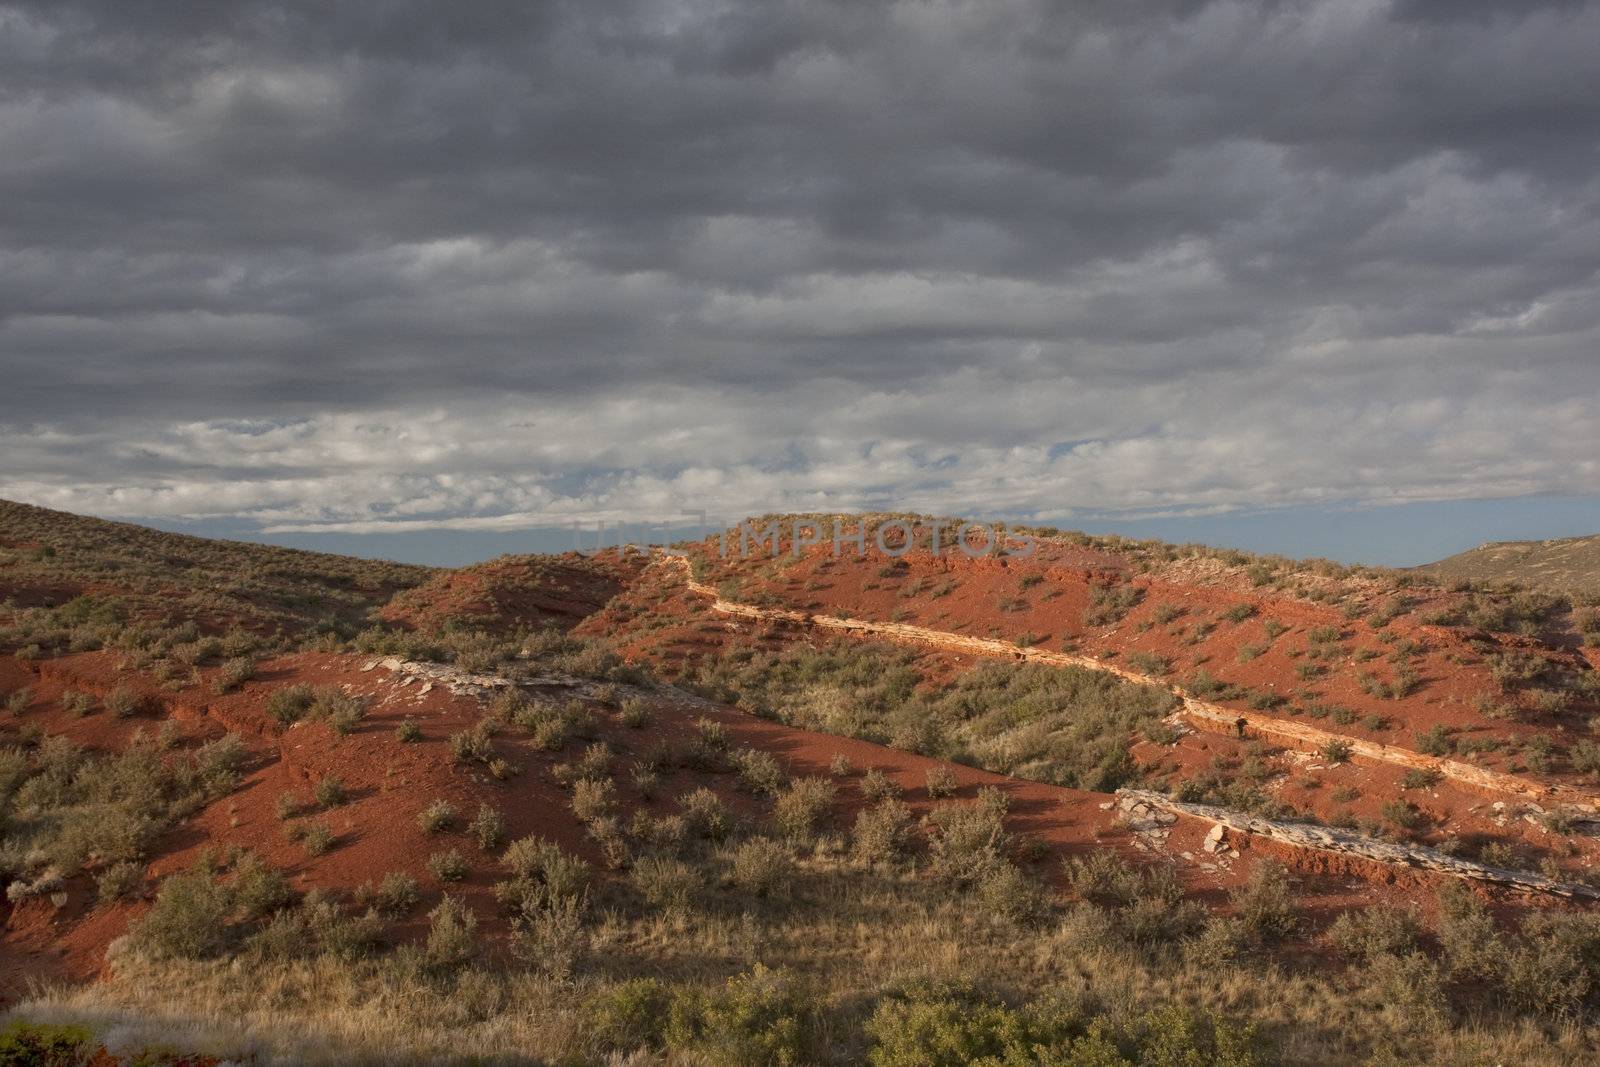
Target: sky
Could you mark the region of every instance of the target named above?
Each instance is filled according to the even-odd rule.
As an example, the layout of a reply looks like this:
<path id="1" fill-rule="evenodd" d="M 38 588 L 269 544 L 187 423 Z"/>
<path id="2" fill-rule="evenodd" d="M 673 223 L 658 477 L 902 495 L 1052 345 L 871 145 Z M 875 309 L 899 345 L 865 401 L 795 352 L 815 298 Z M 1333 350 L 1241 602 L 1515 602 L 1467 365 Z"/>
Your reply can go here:
<path id="1" fill-rule="evenodd" d="M 1035 522 L 1369 562 L 1418 563 L 1490 540 L 1600 532 L 1600 2 L 1420 0 L 970 2 L 509 0 L 468 4 L 90 0 L 0 1 L 0 497 L 171 528 L 447 563 L 515 549 L 565 547 L 570 524 L 663 523 L 694 509 L 722 519 L 773 511 L 905 510 Z"/>

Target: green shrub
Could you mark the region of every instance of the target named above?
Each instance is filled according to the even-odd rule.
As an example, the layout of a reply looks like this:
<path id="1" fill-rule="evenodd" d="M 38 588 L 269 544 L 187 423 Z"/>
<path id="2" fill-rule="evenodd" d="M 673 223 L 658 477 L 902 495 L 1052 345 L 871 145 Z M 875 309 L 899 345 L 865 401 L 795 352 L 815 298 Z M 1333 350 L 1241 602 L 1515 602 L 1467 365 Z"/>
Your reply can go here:
<path id="1" fill-rule="evenodd" d="M 457 818 L 457 811 L 451 803 L 441 798 L 433 802 L 418 815 L 418 823 L 423 832 L 434 833 L 448 830 Z"/>
<path id="2" fill-rule="evenodd" d="M 794 867 L 789 850 L 780 843 L 765 837 L 752 837 L 739 845 L 731 859 L 729 879 L 739 889 L 759 897 L 768 895 L 785 887 Z"/>
<path id="3" fill-rule="evenodd" d="M 665 910 L 687 910 L 693 902 L 701 885 L 699 874 L 685 862 L 666 857 L 650 856 L 638 861 L 629 873 L 629 882 L 640 896 L 653 907 Z"/>
<path id="4" fill-rule="evenodd" d="M 128 896 L 134 892 L 142 885 L 144 876 L 144 866 L 136 862 L 124 861 L 109 865 L 97 874 L 95 878 L 98 904 L 109 904 Z"/>
<path id="5" fill-rule="evenodd" d="M 651 710 L 647 702 L 639 698 L 631 698 L 623 703 L 620 714 L 620 718 L 624 725 L 634 729 L 640 729 L 648 725 L 652 718 Z"/>
<path id="6" fill-rule="evenodd" d="M 751 971 L 729 978 L 723 991 L 700 1000 L 696 1010 L 680 1011 L 675 1023 L 672 1043 L 690 1045 L 717 1067 L 788 1067 L 811 1062 L 812 1035 L 817 1007 L 816 998 L 800 979 L 784 970 L 771 970 L 757 963 Z"/>
<path id="7" fill-rule="evenodd" d="M 679 804 L 688 832 L 692 835 L 706 840 L 719 841 L 725 838 L 732 829 L 732 817 L 719 797 L 711 789 L 700 787 L 679 798 Z"/>
<path id="8" fill-rule="evenodd" d="M 743 748 L 734 755 L 734 764 L 742 787 L 757 795 L 774 796 L 782 789 L 784 778 L 782 771 L 775 757 L 770 753 L 752 748 Z"/>
<path id="9" fill-rule="evenodd" d="M 91 695 L 71 690 L 65 690 L 60 698 L 62 706 L 69 712 L 80 717 L 86 717 L 95 710 L 95 700 Z"/>
<path id="10" fill-rule="evenodd" d="M 268 866 L 252 853 L 248 853 L 237 863 L 232 888 L 235 904 L 247 919 L 260 919 L 285 906 L 293 900 L 294 894 L 282 872 Z"/>
<path id="11" fill-rule="evenodd" d="M 657 978 L 639 978 L 625 981 L 603 988 L 588 999 L 583 1011 L 585 1028 L 605 1050 L 620 1053 L 631 1053 L 641 1048 L 661 1049 L 664 1045 L 670 1021 L 673 998 L 671 989 Z"/>
<path id="12" fill-rule="evenodd" d="M 496 884 L 496 897 L 508 908 L 525 913 L 548 909 L 565 900 L 582 898 L 591 878 L 589 866 L 583 861 L 564 852 L 559 846 L 532 835 L 513 842 L 502 855 L 501 864 L 511 874 L 510 880 Z"/>
<path id="13" fill-rule="evenodd" d="M 0 1065 L 7 1067 L 75 1067 L 99 1058 L 95 1053 L 99 1043 L 87 1027 L 15 1020 L 0 1030 Z"/>
<path id="14" fill-rule="evenodd" d="M 1246 883 L 1229 895 L 1236 914 L 1248 934 L 1263 942 L 1275 942 L 1291 935 L 1299 926 L 1297 908 L 1285 869 L 1275 861 L 1261 860 L 1251 871 Z"/>
<path id="15" fill-rule="evenodd" d="M 422 731 L 414 720 L 407 718 L 400 723 L 395 732 L 396 740 L 405 743 L 412 743 L 421 739 Z"/>
<path id="16" fill-rule="evenodd" d="M 1462 883 L 1452 880 L 1441 885 L 1436 895 L 1437 905 L 1436 935 L 1447 967 L 1451 974 L 1464 979 L 1483 979 L 1498 973 L 1504 962 L 1504 946 L 1493 919 L 1483 902 Z"/>
<path id="17" fill-rule="evenodd" d="M 226 948 L 230 940 L 229 918 L 234 909 L 234 901 L 229 888 L 217 882 L 210 867 L 202 865 L 189 871 L 171 875 L 162 882 L 153 905 L 129 930 L 136 948 L 153 956 L 195 960 L 216 956 Z"/>
<path id="18" fill-rule="evenodd" d="M 427 862 L 428 871 L 441 882 L 459 881 L 465 878 L 468 872 L 468 865 L 458 850 L 451 849 L 432 853 Z"/>
<path id="19" fill-rule="evenodd" d="M 925 820 L 930 836 L 930 874 L 944 881 L 960 885 L 972 885 L 1000 864 L 1010 839 L 1003 826 L 1003 811 L 988 805 L 947 803 L 935 807 Z"/>
<path id="20" fill-rule="evenodd" d="M 346 693 L 335 687 L 320 687 L 309 713 L 313 718 L 326 719 L 332 731 L 341 736 L 350 734 L 365 716 L 365 702 L 360 698 Z"/>
<path id="21" fill-rule="evenodd" d="M 33 692 L 30 687 L 23 687 L 14 691 L 7 696 L 5 703 L 5 708 L 8 713 L 14 715 L 20 715 L 32 704 Z"/>
<path id="22" fill-rule="evenodd" d="M 1518 938 L 1504 962 L 1501 982 L 1512 1003 L 1528 1012 L 1554 1017 L 1576 1017 L 1596 990 L 1595 980 L 1600 968 L 1600 925 L 1592 915 L 1533 912 L 1522 918 Z"/>
<path id="23" fill-rule="evenodd" d="M 336 841 L 336 836 L 326 824 L 320 823 L 315 823 L 304 827 L 301 839 L 301 843 L 307 854 L 313 857 L 320 856 L 331 850 Z"/>
<path id="24" fill-rule="evenodd" d="M 506 833 L 506 824 L 502 815 L 486 803 L 481 803 L 475 816 L 468 828 L 480 848 L 487 853 L 499 848 L 504 844 Z"/>
<path id="25" fill-rule="evenodd" d="M 477 918 L 467 906 L 459 899 L 446 895 L 428 915 L 429 931 L 424 947 L 424 960 L 431 969 L 442 971 L 456 970 L 472 962 L 478 953 Z"/>
<path id="26" fill-rule="evenodd" d="M 1449 728 L 1441 723 L 1437 723 L 1427 731 L 1415 735 L 1416 747 L 1418 751 L 1424 754 L 1443 757 L 1453 751 L 1454 747 Z"/>
<path id="27" fill-rule="evenodd" d="M 1340 739 L 1334 739 L 1324 743 L 1320 751 L 1323 759 L 1332 764 L 1345 763 L 1350 759 L 1354 749 L 1350 742 Z"/>
<path id="28" fill-rule="evenodd" d="M 851 836 L 853 852 L 859 860 L 870 863 L 890 861 L 898 857 L 908 845 L 911 816 L 909 808 L 897 798 L 887 798 L 872 807 L 859 811 Z"/>
<path id="29" fill-rule="evenodd" d="M 420 887 L 415 879 L 401 872 L 390 872 L 384 876 L 374 894 L 374 905 L 381 914 L 392 917 L 401 917 L 411 912 L 420 901 Z"/>
<path id="30" fill-rule="evenodd" d="M 1091 627 L 1109 625 L 1119 621 L 1134 607 L 1140 603 L 1144 596 L 1144 589 L 1130 584 L 1114 584 L 1102 582 L 1093 586 L 1089 607 L 1084 610 L 1083 625 Z"/>
<path id="31" fill-rule="evenodd" d="M 220 694 L 228 693 L 254 677 L 256 666 L 254 658 L 250 656 L 239 656 L 227 660 L 218 671 L 215 681 L 215 689 Z"/>
<path id="32" fill-rule="evenodd" d="M 809 840 L 826 814 L 830 812 L 837 791 L 832 782 L 823 778 L 812 777 L 795 780 L 775 798 L 772 821 L 780 833 L 791 840 Z"/>
<path id="33" fill-rule="evenodd" d="M 341 779 L 336 775 L 330 775 L 321 779 L 316 786 L 314 795 L 317 804 L 324 809 L 340 806 L 348 801 L 348 793 Z"/>
<path id="34" fill-rule="evenodd" d="M 1426 769 L 1409 769 L 1402 776 L 1399 787 L 1403 790 L 1424 789 L 1438 784 L 1442 779 L 1442 773 L 1435 769 L 1430 768 Z"/>
<path id="35" fill-rule="evenodd" d="M 925 774 L 926 792 L 931 799 L 945 798 L 953 795 L 958 787 L 955 776 L 949 768 L 944 766 L 935 766 L 927 769 Z"/>
<path id="36" fill-rule="evenodd" d="M 287 727 L 305 716 L 311 707 L 315 697 L 314 689 L 308 684 L 300 683 L 276 690 L 269 695 L 267 703 L 267 714 L 282 727 Z"/>
<path id="37" fill-rule="evenodd" d="M 574 814 L 581 822 L 590 823 L 608 816 L 616 809 L 616 791 L 613 782 L 608 779 L 585 779 L 575 781 L 570 805 Z"/>
<path id="38" fill-rule="evenodd" d="M 132 689 L 119 686 L 111 691 L 106 697 L 105 704 L 108 711 L 118 718 L 130 718 L 146 710 L 147 700 Z"/>
<path id="39" fill-rule="evenodd" d="M 1175 1007 L 1145 1013 L 1118 1027 L 1105 1017 L 1093 1017 L 1084 1007 L 1062 1000 L 1042 999 L 1015 1009 L 964 986 L 923 984 L 880 1000 L 865 1029 L 871 1042 L 867 1060 L 874 1067 L 967 1067 L 970 1063 L 1004 1067 L 1043 1064 L 1082 1067 L 1131 1067 L 1136 1064 L 1207 1067 L 1254 1067 L 1261 1062 L 1256 1056 L 1254 1031 Z"/>
<path id="40" fill-rule="evenodd" d="M 879 801 L 900 796 L 902 791 L 897 783 L 883 770 L 876 768 L 871 768 L 863 775 L 858 785 L 863 797 L 871 801 Z"/>
<path id="41" fill-rule="evenodd" d="M 1356 960 L 1369 961 L 1381 955 L 1402 956 L 1416 949 L 1422 933 L 1420 917 L 1415 909 L 1377 905 L 1343 911 L 1329 929 L 1327 937 L 1342 954 Z"/>
<path id="42" fill-rule="evenodd" d="M 976 896 L 982 910 L 989 915 L 1009 922 L 1022 924 L 1036 922 L 1049 911 L 1049 895 L 1044 887 L 1014 864 L 1003 859 L 988 868 L 976 885 Z"/>

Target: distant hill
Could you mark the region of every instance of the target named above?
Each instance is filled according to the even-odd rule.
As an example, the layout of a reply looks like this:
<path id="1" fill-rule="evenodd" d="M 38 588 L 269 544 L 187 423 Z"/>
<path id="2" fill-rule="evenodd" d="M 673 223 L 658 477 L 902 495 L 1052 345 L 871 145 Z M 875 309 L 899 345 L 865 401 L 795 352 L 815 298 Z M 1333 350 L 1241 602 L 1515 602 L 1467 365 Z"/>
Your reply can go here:
<path id="1" fill-rule="evenodd" d="M 1551 540 L 1493 542 L 1416 569 L 1434 576 L 1444 583 L 1464 579 L 1512 582 L 1567 592 L 1600 594 L 1600 535 Z"/>

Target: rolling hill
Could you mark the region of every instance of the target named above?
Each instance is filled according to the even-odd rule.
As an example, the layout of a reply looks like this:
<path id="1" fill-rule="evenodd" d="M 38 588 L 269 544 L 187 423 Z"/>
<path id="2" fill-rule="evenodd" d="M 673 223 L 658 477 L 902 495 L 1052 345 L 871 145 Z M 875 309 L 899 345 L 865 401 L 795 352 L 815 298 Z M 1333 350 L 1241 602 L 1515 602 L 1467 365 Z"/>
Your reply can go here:
<path id="1" fill-rule="evenodd" d="M 1462 581 L 1497 583 L 1508 582 L 1560 592 L 1590 596 L 1600 595 L 1600 535 L 1550 540 L 1492 542 L 1416 569 L 1446 584 Z"/>

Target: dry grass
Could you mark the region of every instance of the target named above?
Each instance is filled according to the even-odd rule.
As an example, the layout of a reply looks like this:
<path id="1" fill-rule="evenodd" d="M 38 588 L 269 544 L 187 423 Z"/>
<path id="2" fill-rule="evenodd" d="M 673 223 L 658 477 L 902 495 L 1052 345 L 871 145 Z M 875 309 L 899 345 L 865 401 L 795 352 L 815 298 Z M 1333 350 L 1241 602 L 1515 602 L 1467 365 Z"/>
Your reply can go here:
<path id="1" fill-rule="evenodd" d="M 127 1038 L 228 1055 L 256 1052 L 314 1064 L 369 1058 L 391 1062 L 604 1062 L 584 1018 L 595 997 L 642 973 L 661 978 L 674 989 L 714 993 L 731 976 L 762 964 L 787 968 L 824 989 L 821 1062 L 862 1063 L 867 1051 L 864 1024 L 879 996 L 916 980 L 967 983 L 1014 1002 L 1047 994 L 1094 1004 L 1117 1019 L 1175 1004 L 1255 1025 L 1268 1053 L 1258 1062 L 1318 1065 L 1368 1062 L 1570 1064 L 1592 1062 L 1594 1029 L 1514 1023 L 1493 1029 L 1468 1018 L 1449 1028 L 1386 988 L 1370 989 L 1359 975 L 1282 969 L 1262 955 L 1221 960 L 1167 946 L 1148 954 L 1107 935 L 1106 922 L 1084 904 L 1041 930 L 977 915 L 967 899 L 900 875 L 865 873 L 827 845 L 796 863 L 785 896 L 772 902 L 735 889 L 707 890 L 692 906 L 658 910 L 612 902 L 586 927 L 572 980 L 556 982 L 517 965 L 432 973 L 416 949 L 360 959 L 250 960 L 251 982 L 241 983 L 230 961 L 153 963 L 125 953 L 116 956 L 112 978 L 95 986 L 41 992 L 11 1014 L 32 1020 L 83 1023 Z M 649 1062 L 692 1064 L 718 1061 L 681 1048 Z"/>

